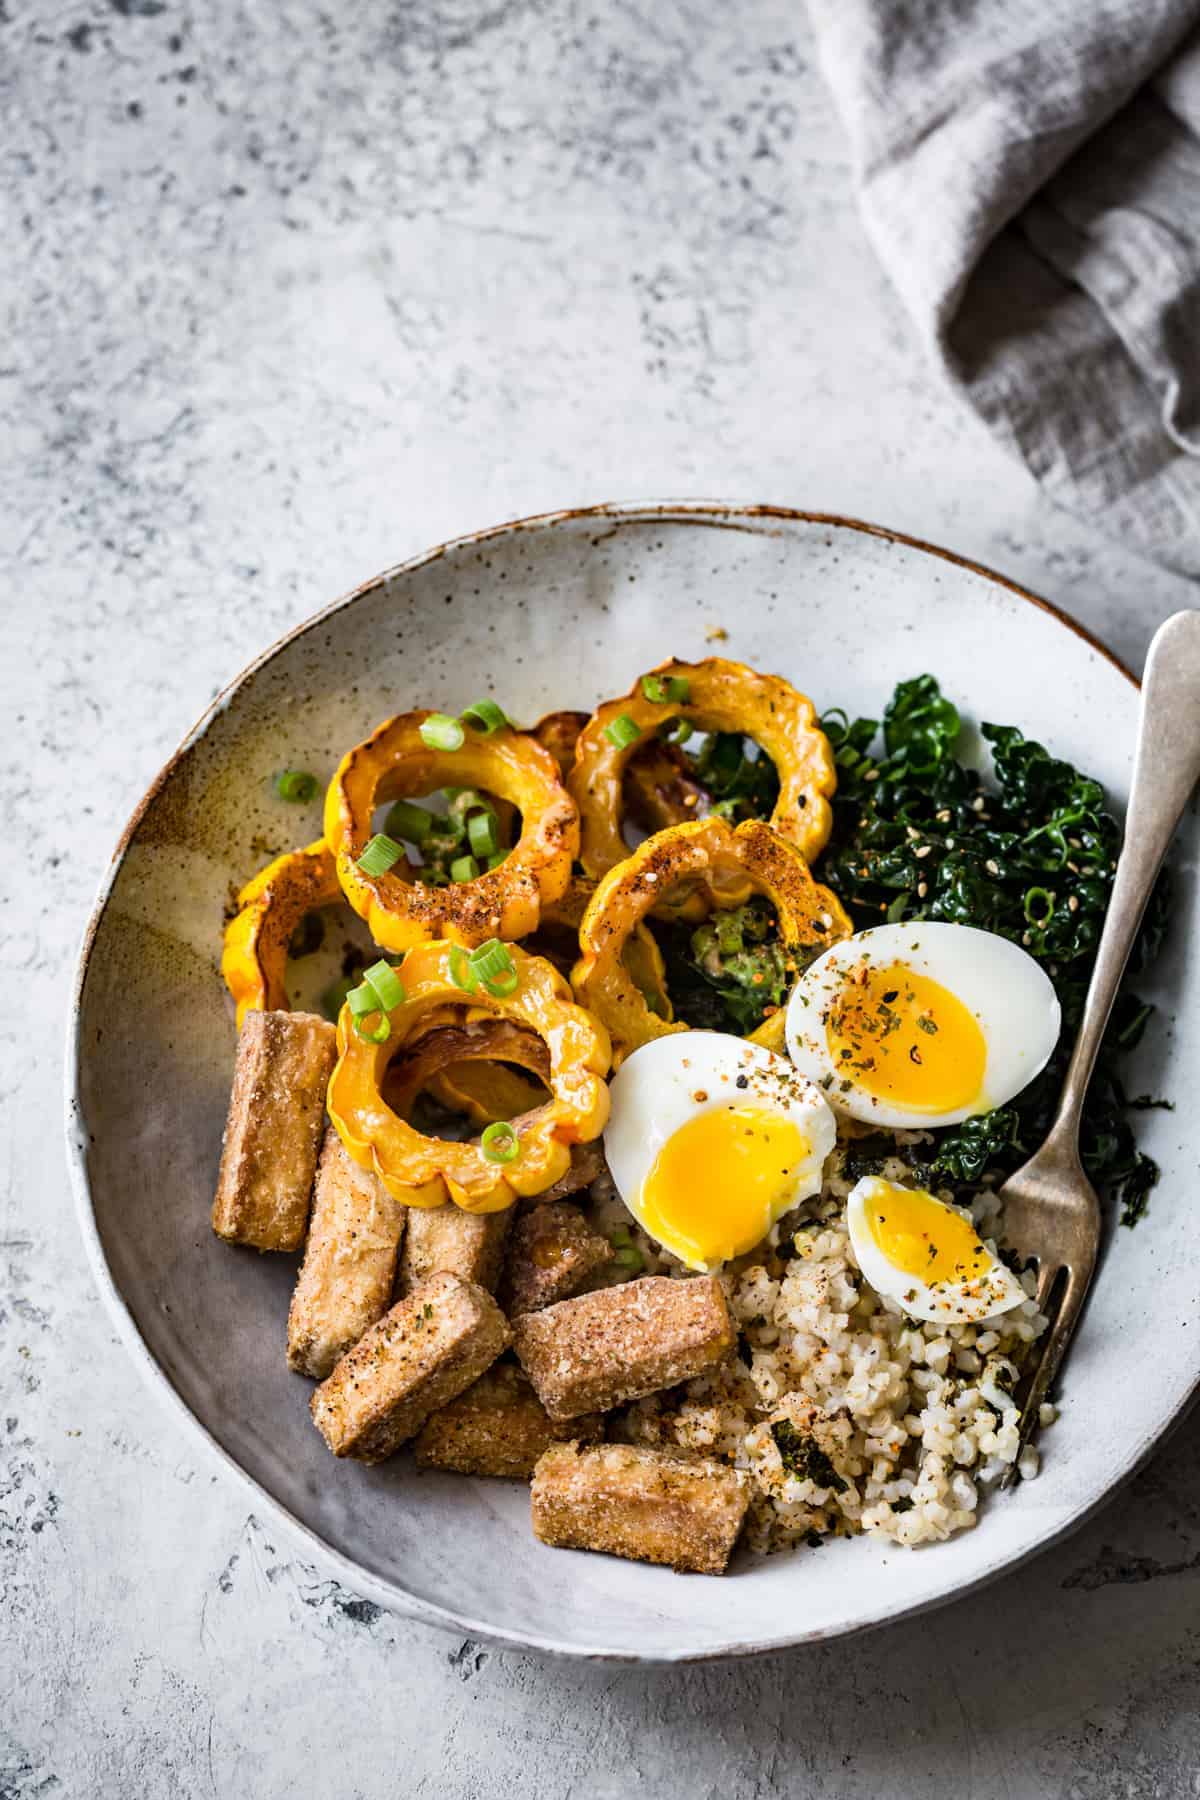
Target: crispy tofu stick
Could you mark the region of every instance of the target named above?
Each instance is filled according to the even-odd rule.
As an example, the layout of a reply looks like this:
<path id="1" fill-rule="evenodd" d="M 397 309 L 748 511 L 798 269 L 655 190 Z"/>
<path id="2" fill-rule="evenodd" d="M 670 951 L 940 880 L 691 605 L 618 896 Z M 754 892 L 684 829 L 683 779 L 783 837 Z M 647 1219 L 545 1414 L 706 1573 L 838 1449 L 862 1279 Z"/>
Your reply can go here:
<path id="1" fill-rule="evenodd" d="M 507 1322 L 485 1289 L 440 1271 L 392 1308 L 342 1358 L 311 1398 L 312 1417 L 334 1454 L 372 1463 L 382 1461 L 418 1432 L 431 1413 L 448 1404 L 474 1382 L 511 1342 Z"/>
<path id="2" fill-rule="evenodd" d="M 508 1246 L 502 1295 L 509 1317 L 543 1308 L 571 1294 L 588 1276 L 611 1261 L 613 1252 L 608 1240 L 592 1231 L 580 1210 L 566 1201 L 538 1205 L 517 1219 Z"/>
<path id="3" fill-rule="evenodd" d="M 572 1298 L 513 1320 L 516 1351 L 551 1419 L 564 1420 L 589 1411 L 603 1411 L 697 1375 L 726 1356 L 737 1338 L 719 1282 L 713 1276 L 682 1279 L 649 1277 Z"/>
<path id="4" fill-rule="evenodd" d="M 335 1027 L 314 1015 L 272 1011 L 247 1013 L 241 1028 L 217 1190 L 212 1211 L 213 1231 L 228 1241 L 264 1250 L 296 1251 L 303 1243 L 325 1115 L 325 1095 L 337 1048 Z"/>
<path id="5" fill-rule="evenodd" d="M 437 1208 L 411 1208 L 398 1274 L 397 1292 L 402 1296 L 409 1293 L 436 1271 L 447 1271 L 493 1292 L 502 1268 L 504 1248 L 512 1222 L 512 1210 L 483 1214 L 469 1214 L 451 1201 Z"/>
<path id="6" fill-rule="evenodd" d="M 565 1425 L 555 1425 L 547 1416 L 524 1373 L 515 1364 L 497 1363 L 459 1397 L 429 1418 L 414 1442 L 417 1465 L 443 1468 L 468 1474 L 529 1479 L 540 1456 L 551 1444 L 565 1438 L 593 1441 L 602 1434 L 602 1419 L 592 1414 Z"/>
<path id="7" fill-rule="evenodd" d="M 582 1449 L 574 1443 L 554 1445 L 539 1458 L 530 1492 L 534 1536 L 551 1546 L 599 1551 L 687 1571 L 719 1575 L 724 1570 L 744 1520 L 750 1498 L 748 1483 L 734 1470 L 712 1459 L 679 1460 L 650 1449 L 614 1444 Z"/>
<path id="8" fill-rule="evenodd" d="M 353 1163 L 332 1125 L 326 1131 L 315 1182 L 312 1211 L 303 1265 L 294 1291 L 288 1321 L 288 1364 L 293 1370 L 323 1380 L 337 1361 L 388 1309 L 408 1209 L 388 1192 L 376 1176 Z"/>

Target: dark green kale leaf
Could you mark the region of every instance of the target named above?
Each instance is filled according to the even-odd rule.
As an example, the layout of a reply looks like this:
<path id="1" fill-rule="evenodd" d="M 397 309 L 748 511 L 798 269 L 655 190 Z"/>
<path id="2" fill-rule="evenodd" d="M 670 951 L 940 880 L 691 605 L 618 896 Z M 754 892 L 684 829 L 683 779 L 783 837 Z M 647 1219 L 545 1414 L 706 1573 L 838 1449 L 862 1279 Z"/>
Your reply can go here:
<path id="1" fill-rule="evenodd" d="M 655 927 L 667 969 L 668 986 L 677 1013 L 694 1026 L 746 1034 L 758 1027 L 770 1009 L 781 1005 L 799 966 L 779 941 L 773 911 L 765 900 L 755 897 L 744 905 L 718 912 L 697 928 Z"/>
<path id="2" fill-rule="evenodd" d="M 823 722 L 838 763 L 833 834 L 821 864 L 820 875 L 837 892 L 859 928 L 887 921 L 926 919 L 973 925 L 1016 941 L 1043 965 L 1055 986 L 1063 1012 L 1063 1038 L 1048 1068 L 1008 1106 L 941 1132 L 921 1172 L 933 1183 L 966 1190 L 1011 1172 L 1038 1146 L 1050 1124 L 1083 1006 L 1119 854 L 1120 832 L 1098 784 L 1012 726 L 982 725 L 992 752 L 994 788 L 957 758 L 960 718 L 931 675 L 900 683 L 884 714 L 882 755 L 877 753 L 878 722 L 830 712 Z M 1159 1171 L 1136 1146 L 1118 1074 L 1120 1057 L 1138 1041 L 1152 1010 L 1126 989 L 1113 1015 L 1085 1108 L 1081 1149 L 1091 1179 L 1118 1197 L 1126 1223 L 1139 1217 Z M 1133 969 L 1146 968 L 1161 944 L 1170 905 L 1166 873 L 1156 887 L 1135 951 Z"/>

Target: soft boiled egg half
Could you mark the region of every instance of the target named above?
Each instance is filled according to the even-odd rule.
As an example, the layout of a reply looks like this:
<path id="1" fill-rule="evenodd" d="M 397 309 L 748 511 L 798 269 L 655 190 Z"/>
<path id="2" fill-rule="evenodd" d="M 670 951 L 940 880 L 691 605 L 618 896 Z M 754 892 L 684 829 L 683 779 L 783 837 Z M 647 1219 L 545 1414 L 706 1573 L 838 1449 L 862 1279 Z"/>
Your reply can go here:
<path id="1" fill-rule="evenodd" d="M 870 1177 L 860 1180 L 848 1195 L 846 1217 L 851 1246 L 864 1278 L 879 1295 L 895 1300 L 911 1318 L 938 1323 L 977 1323 L 1009 1311 L 1028 1297 L 1015 1277 L 983 1244 L 969 1218 L 924 1190 L 907 1188 L 882 1178 Z"/>
<path id="2" fill-rule="evenodd" d="M 1053 985 L 1040 965 L 1019 946 L 993 933 L 956 924 L 920 922 L 874 927 L 831 946 L 800 977 L 789 1002 L 786 1021 L 788 1049 L 796 1068 L 818 1083 L 837 1112 L 889 1129 L 949 1125 L 1008 1102 L 1046 1065 L 1057 1043 L 1062 1016 Z"/>
<path id="3" fill-rule="evenodd" d="M 824 1164 L 835 1145 L 836 1122 L 820 1091 L 779 1054 L 719 1032 L 694 1030 L 653 1040 L 624 1059 L 611 1084 L 611 1110 L 604 1141 L 607 1160 L 621 1199 L 648 1234 L 689 1268 L 707 1273 L 756 1246 L 785 1212 L 820 1189 Z"/>

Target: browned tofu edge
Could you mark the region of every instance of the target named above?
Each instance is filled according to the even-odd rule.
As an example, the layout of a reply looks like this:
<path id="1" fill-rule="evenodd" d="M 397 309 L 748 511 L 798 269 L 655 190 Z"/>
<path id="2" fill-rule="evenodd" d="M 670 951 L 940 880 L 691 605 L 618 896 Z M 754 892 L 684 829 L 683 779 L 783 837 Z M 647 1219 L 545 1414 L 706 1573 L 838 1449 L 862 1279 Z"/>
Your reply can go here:
<path id="1" fill-rule="evenodd" d="M 528 1479 L 542 1453 L 553 1443 L 567 1438 L 593 1443 L 604 1431 L 600 1415 L 588 1415 L 564 1425 L 551 1421 L 522 1371 L 515 1364 L 497 1363 L 446 1407 L 431 1415 L 413 1442 L 417 1465 L 481 1476 Z"/>
<path id="2" fill-rule="evenodd" d="M 531 1489 L 531 1522 L 535 1537 L 553 1547 L 593 1550 L 692 1572 L 714 1574 L 723 1573 L 743 1524 L 750 1499 L 749 1482 L 735 1470 L 710 1459 L 683 1460 L 653 1449 L 620 1444 L 586 1447 L 564 1442 L 545 1450 L 535 1469 Z"/>

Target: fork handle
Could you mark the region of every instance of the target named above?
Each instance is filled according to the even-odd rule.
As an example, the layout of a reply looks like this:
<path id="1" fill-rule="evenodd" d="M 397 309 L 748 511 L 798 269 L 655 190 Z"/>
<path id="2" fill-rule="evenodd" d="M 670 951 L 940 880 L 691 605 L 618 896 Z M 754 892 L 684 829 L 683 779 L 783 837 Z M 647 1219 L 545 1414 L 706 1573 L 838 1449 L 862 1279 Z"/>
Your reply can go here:
<path id="1" fill-rule="evenodd" d="M 1059 1150 L 1077 1156 L 1082 1106 L 1119 985 L 1159 869 L 1200 772 L 1200 611 L 1190 610 L 1174 614 L 1159 629 L 1151 643 L 1143 678 L 1139 724 L 1124 839 L 1079 1031 L 1050 1138 Z"/>

